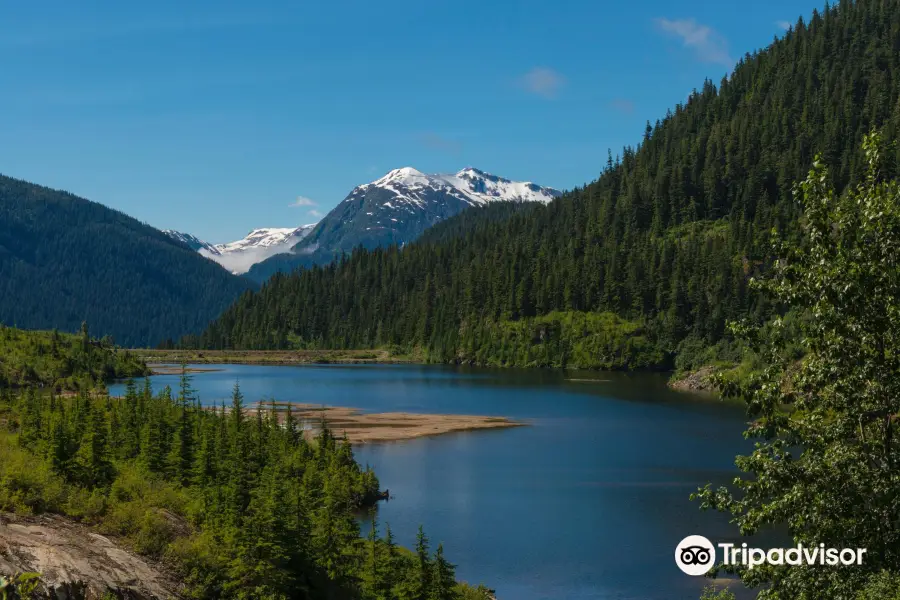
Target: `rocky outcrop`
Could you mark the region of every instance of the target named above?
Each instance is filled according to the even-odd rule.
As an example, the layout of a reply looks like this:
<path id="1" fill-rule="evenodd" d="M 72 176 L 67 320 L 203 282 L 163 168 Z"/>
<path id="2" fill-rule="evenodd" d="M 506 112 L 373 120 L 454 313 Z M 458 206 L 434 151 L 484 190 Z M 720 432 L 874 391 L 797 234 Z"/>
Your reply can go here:
<path id="1" fill-rule="evenodd" d="M 712 376 L 716 374 L 717 370 L 714 366 L 706 366 L 694 371 L 690 372 L 678 377 L 673 376 L 668 382 L 668 386 L 673 389 L 681 391 L 693 392 L 714 393 L 717 391 L 715 385 L 712 380 Z"/>
<path id="2" fill-rule="evenodd" d="M 24 516 L 0 512 L 0 574 L 11 575 L 18 572 L 37 572 L 41 574 L 42 590 L 48 597 L 60 600 L 98 600 L 109 595 L 132 600 L 162 600 L 179 597 L 179 585 L 173 575 L 162 566 L 132 552 L 88 527 L 56 515 Z"/>

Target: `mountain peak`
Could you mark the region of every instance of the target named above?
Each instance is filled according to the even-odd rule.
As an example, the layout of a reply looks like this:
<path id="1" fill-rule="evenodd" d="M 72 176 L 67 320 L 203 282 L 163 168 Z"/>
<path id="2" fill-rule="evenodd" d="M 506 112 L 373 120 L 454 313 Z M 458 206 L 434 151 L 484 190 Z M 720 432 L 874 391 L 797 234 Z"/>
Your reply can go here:
<path id="1" fill-rule="evenodd" d="M 494 175 L 472 166 L 468 166 L 454 174 L 427 174 L 408 166 L 392 170 L 382 177 L 370 183 L 359 186 L 348 196 L 347 201 L 367 192 L 372 188 L 379 188 L 395 194 L 397 201 L 423 207 L 427 202 L 427 197 L 436 192 L 447 193 L 470 205 L 482 205 L 491 201 L 534 201 L 546 203 L 561 194 L 557 190 L 536 185 L 531 182 L 518 182 Z"/>
<path id="2" fill-rule="evenodd" d="M 419 184 L 420 185 L 426 184 L 430 178 L 427 175 L 412 167 L 407 166 L 389 171 L 386 175 L 366 185 L 373 185 L 377 187 L 384 187 L 396 184 L 407 186 Z"/>
<path id="3" fill-rule="evenodd" d="M 388 174 L 388 176 L 420 176 L 424 174 L 413 167 L 408 166 L 392 170 Z"/>
<path id="4" fill-rule="evenodd" d="M 468 175 L 483 176 L 490 176 L 490 174 L 477 168 L 471 166 L 467 166 L 456 173 L 456 176 L 461 177 Z"/>

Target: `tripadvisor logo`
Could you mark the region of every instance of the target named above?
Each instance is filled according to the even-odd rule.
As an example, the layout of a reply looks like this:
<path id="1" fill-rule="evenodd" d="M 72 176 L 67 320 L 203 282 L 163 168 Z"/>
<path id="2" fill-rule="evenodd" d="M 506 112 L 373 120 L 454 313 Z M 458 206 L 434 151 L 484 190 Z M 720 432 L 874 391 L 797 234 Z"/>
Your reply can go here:
<path id="1" fill-rule="evenodd" d="M 675 560 L 677 565 L 684 573 L 694 576 L 705 575 L 716 563 L 716 546 L 721 550 L 721 557 L 724 565 L 742 565 L 750 569 L 764 564 L 777 565 L 825 565 L 829 566 L 846 565 L 860 565 L 867 550 L 846 548 L 842 549 L 828 548 L 822 542 L 817 546 L 806 547 L 801 544 L 791 548 L 775 548 L 767 550 L 749 547 L 745 542 L 739 546 L 732 543 L 721 543 L 714 546 L 712 542 L 703 536 L 692 535 L 683 539 L 675 548 Z"/>
<path id="2" fill-rule="evenodd" d="M 679 568 L 685 573 L 689 575 L 696 576 L 703 575 L 709 571 L 715 563 L 716 557 L 715 549 L 712 543 L 708 539 L 703 536 L 697 535 L 692 535 L 683 539 L 676 548 L 675 553 L 675 561 Z"/>

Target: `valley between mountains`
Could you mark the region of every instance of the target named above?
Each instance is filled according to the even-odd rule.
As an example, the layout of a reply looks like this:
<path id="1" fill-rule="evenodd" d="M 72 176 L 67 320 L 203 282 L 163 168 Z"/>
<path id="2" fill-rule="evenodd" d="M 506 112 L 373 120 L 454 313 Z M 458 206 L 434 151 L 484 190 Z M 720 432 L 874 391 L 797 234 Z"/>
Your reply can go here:
<path id="1" fill-rule="evenodd" d="M 74 3 L 21 3 L 0 22 L 4 74 L 2 167 L 97 191 L 111 205 L 0 174 L 0 597 L 29 596 L 36 570 L 45 571 L 40 595 L 73 600 L 174 596 L 186 600 L 587 600 L 614 598 L 701 600 L 787 599 L 900 600 L 900 448 L 894 431 L 900 415 L 900 0 L 839 0 L 797 17 L 785 2 L 731 3 L 666 3 L 534 3 L 521 10 L 486 2 L 468 11 L 447 3 L 414 3 L 389 11 L 380 3 L 278 3 L 285 14 L 236 13 L 199 1 L 145 9 L 123 2 L 99 11 Z M 866 560 L 856 565 L 770 563 L 717 565 L 712 539 L 760 550 L 785 541 L 808 548 L 866 549 Z M 258 202 L 295 201 L 298 171 L 341 183 L 325 214 L 235 226 L 235 214 L 255 214 Z M 686 568 L 678 542 L 707 535 L 706 578 Z M 460 165 L 463 157 L 501 164 L 516 180 Z M 164 231 L 135 217 L 140 213 L 180 224 Z M 215 231 L 250 231 L 242 240 L 222 241 Z M 526 180 L 558 176 L 566 191 Z"/>

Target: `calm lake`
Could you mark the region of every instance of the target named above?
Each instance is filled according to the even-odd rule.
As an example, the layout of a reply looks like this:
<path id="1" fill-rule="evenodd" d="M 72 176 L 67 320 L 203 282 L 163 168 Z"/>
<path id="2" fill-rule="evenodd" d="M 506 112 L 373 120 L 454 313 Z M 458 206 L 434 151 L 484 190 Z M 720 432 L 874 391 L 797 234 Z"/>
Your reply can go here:
<path id="1" fill-rule="evenodd" d="M 247 403 L 262 399 L 356 407 L 368 412 L 393 411 L 495 415 L 528 421 L 531 426 L 503 430 L 457 433 L 408 441 L 365 445 L 355 449 L 358 461 L 374 466 L 383 488 L 389 488 L 394 499 L 380 504 L 378 518 L 390 524 L 399 542 L 412 548 L 419 523 L 435 545 L 443 541 L 446 555 L 457 565 L 458 578 L 496 588 L 499 600 L 654 600 L 697 599 L 706 579 L 686 576 L 674 564 L 674 548 L 687 534 L 700 534 L 716 542 L 736 539 L 724 515 L 703 512 L 688 497 L 700 484 L 729 482 L 736 472 L 732 458 L 750 447 L 740 436 L 745 426 L 744 408 L 668 390 L 661 375 L 469 369 L 437 366 L 381 365 L 345 366 L 280 366 L 216 365 L 223 370 L 195 374 L 193 383 L 205 405 L 229 400 L 234 381 L 239 381 Z M 154 389 L 177 385 L 178 376 L 154 376 Z M 110 389 L 121 393 L 121 384 Z"/>

